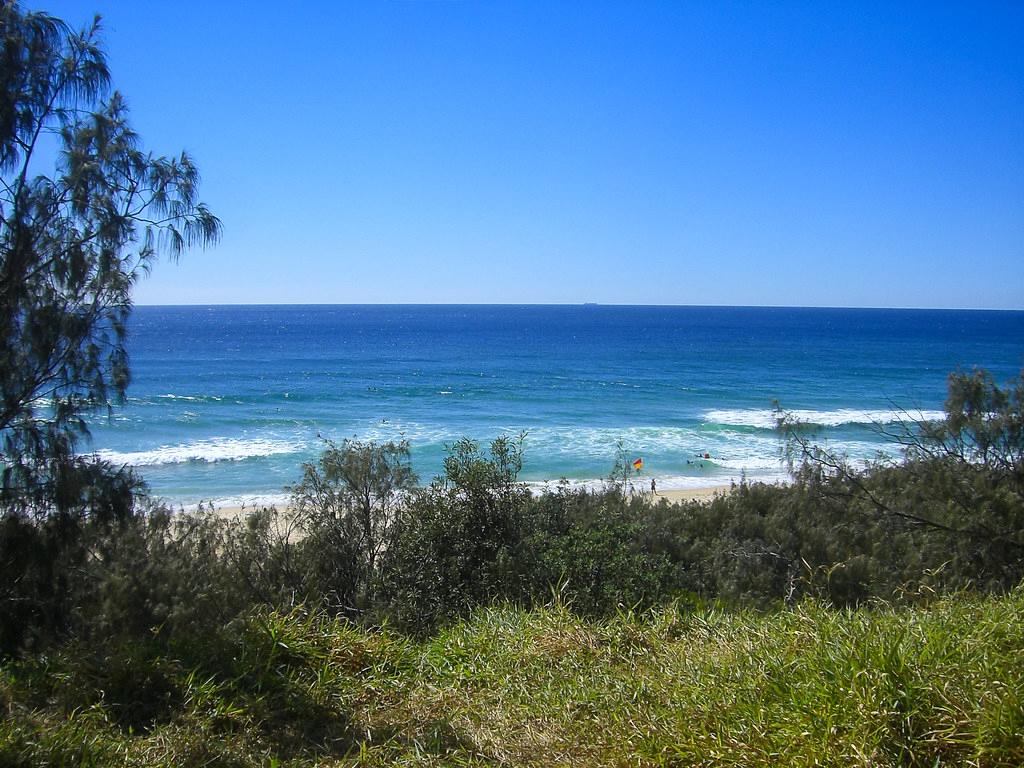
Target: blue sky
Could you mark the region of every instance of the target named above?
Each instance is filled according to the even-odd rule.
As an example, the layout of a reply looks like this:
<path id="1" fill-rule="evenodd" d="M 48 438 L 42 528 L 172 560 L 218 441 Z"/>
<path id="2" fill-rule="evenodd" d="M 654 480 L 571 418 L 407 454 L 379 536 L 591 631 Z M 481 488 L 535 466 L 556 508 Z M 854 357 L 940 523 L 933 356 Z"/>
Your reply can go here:
<path id="1" fill-rule="evenodd" d="M 702 3 L 296 2 L 42 0 L 25 6 L 49 11 L 78 26 L 101 13 L 115 86 L 127 96 L 135 126 L 153 152 L 192 152 L 203 174 L 202 197 L 223 220 L 226 235 L 218 248 L 187 253 L 178 264 L 163 262 L 136 288 L 137 303 L 607 303 L 1024 308 L 1024 4 L 977 2 L 706 2 Z"/>

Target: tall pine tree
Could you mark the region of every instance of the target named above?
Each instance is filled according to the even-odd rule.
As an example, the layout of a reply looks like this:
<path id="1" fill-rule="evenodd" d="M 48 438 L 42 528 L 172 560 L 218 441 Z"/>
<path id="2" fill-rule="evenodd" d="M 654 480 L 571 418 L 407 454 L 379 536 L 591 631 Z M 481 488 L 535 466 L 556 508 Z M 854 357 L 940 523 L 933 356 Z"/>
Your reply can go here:
<path id="1" fill-rule="evenodd" d="M 110 77 L 101 44 L 99 18 L 81 32 L 46 14 L 24 11 L 17 3 L 0 0 L 0 303 L 0 464 L 3 470 L 1 495 L 5 513 L 42 517 L 94 504 L 98 478 L 111 476 L 107 469 L 75 455 L 80 438 L 88 434 L 86 418 L 111 406 L 124 395 L 130 376 L 125 344 L 132 286 L 160 254 L 175 258 L 188 246 L 212 244 L 220 234 L 220 221 L 197 199 L 198 171 L 189 156 L 158 157 L 144 151 L 129 124 L 123 96 L 110 89 Z"/>

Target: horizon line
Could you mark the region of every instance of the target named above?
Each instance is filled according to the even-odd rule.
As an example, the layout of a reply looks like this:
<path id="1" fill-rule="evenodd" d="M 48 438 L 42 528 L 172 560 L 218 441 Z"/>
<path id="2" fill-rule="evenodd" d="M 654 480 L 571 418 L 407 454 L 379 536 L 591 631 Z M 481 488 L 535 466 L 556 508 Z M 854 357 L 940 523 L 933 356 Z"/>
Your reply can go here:
<path id="1" fill-rule="evenodd" d="M 825 305 L 752 304 L 683 304 L 610 302 L 588 302 L 302 302 L 225 302 L 203 303 L 199 302 L 177 303 L 134 303 L 132 307 L 171 308 L 200 307 L 394 307 L 398 306 L 415 307 L 574 307 L 695 308 L 766 309 L 826 309 L 869 310 L 932 311 L 1008 312 L 1024 312 L 1024 307 L 965 307 L 919 306 Z"/>

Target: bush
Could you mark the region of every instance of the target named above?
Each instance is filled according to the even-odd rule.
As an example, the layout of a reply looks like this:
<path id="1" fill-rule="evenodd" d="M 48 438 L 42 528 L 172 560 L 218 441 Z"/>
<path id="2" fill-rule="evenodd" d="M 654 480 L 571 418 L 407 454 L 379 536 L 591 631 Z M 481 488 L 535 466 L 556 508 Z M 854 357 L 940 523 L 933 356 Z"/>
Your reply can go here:
<path id="1" fill-rule="evenodd" d="M 445 475 L 410 499 L 397 519 L 392 547 L 386 552 L 381 575 L 388 616 L 400 626 L 417 633 L 426 632 L 443 622 L 466 615 L 475 607 L 496 600 L 522 600 L 527 594 L 528 553 L 524 549 L 524 508 L 530 493 L 517 477 L 521 467 L 521 441 L 502 437 L 492 443 L 489 455 L 481 452 L 477 443 L 466 439 L 455 444 L 445 460 Z"/>
<path id="2" fill-rule="evenodd" d="M 418 483 L 411 466 L 408 442 L 378 444 L 346 441 L 339 447 L 330 441 L 316 464 L 305 464 L 302 480 L 292 488 L 291 511 L 305 538 L 298 549 L 303 563 L 306 595 L 315 594 L 334 610 L 355 616 L 365 611 L 374 604 L 380 557 L 394 546 L 395 523 L 398 510 Z"/>
<path id="3" fill-rule="evenodd" d="M 581 615 L 602 616 L 623 609 L 643 609 L 668 600 L 676 593 L 676 571 L 667 553 L 657 550 L 647 538 L 644 521 L 651 511 L 647 502 L 639 498 L 628 499 L 615 489 L 599 492 L 563 489 L 533 499 L 529 507 L 531 533 L 526 546 L 531 555 L 531 593 L 535 603 L 543 603 L 555 588 L 572 609 Z"/>

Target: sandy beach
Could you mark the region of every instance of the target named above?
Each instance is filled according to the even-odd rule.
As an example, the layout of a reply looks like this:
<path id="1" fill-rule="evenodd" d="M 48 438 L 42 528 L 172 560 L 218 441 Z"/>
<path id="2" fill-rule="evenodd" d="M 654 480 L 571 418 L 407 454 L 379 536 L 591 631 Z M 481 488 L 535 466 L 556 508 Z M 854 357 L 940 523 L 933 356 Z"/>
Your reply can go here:
<path id="1" fill-rule="evenodd" d="M 715 497 L 725 495 L 730 492 L 731 486 L 727 484 L 713 486 L 684 489 L 674 489 L 660 490 L 652 497 L 655 502 L 661 499 L 665 499 L 672 503 L 684 501 L 710 501 Z M 251 512 L 260 505 L 250 506 L 215 506 L 214 511 L 217 516 L 227 518 L 233 518 L 242 516 Z"/>
<path id="2" fill-rule="evenodd" d="M 688 501 L 709 501 L 718 496 L 723 496 L 729 493 L 732 486 L 727 484 L 697 488 L 659 490 L 653 497 L 654 501 L 664 498 L 671 502 Z"/>

